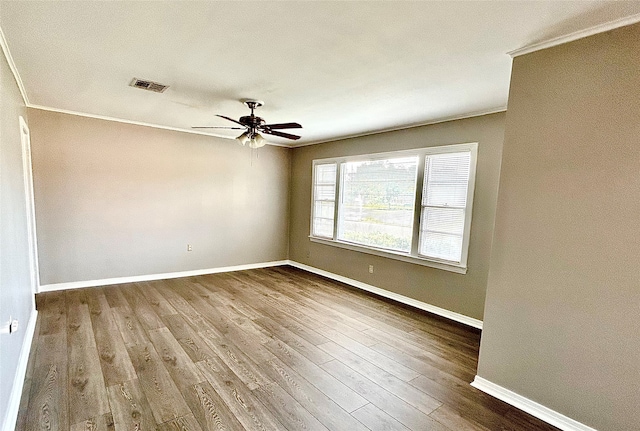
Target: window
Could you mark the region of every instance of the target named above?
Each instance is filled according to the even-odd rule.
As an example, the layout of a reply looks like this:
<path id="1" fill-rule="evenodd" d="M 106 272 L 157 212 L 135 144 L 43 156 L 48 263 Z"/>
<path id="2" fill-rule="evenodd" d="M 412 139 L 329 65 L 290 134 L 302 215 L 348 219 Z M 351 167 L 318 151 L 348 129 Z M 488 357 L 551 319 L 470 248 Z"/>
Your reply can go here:
<path id="1" fill-rule="evenodd" d="M 338 230 L 338 240 L 385 249 L 407 252 L 411 250 L 418 156 L 362 161 L 352 161 L 341 164 L 341 184 L 342 194 L 339 207 Z"/>
<path id="2" fill-rule="evenodd" d="M 311 240 L 323 243 L 464 273 L 466 265 L 471 219 L 471 206 L 473 198 L 477 144 L 454 145 L 388 153 L 319 160 L 313 161 L 313 201 L 311 231 Z"/>
<path id="3" fill-rule="evenodd" d="M 462 252 L 471 156 L 470 152 L 426 155 L 423 185 L 422 206 L 420 225 L 420 237 L 419 255 L 435 258 L 453 262 L 461 262 Z"/>
<path id="4" fill-rule="evenodd" d="M 336 179 L 337 163 L 328 163 L 326 164 L 318 164 L 314 165 L 314 186 L 313 195 L 314 203 L 313 209 L 312 236 L 328 238 L 333 238 L 336 188 Z"/>

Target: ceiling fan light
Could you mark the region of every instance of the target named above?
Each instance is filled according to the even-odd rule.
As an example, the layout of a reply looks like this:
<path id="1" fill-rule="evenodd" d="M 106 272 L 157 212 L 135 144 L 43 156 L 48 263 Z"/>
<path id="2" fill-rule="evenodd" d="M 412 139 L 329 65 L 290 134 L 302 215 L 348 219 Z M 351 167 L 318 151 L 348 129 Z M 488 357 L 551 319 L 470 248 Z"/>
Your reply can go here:
<path id="1" fill-rule="evenodd" d="M 249 147 L 254 149 L 263 147 L 267 142 L 261 135 L 256 133 L 254 137 L 249 141 Z"/>
<path id="2" fill-rule="evenodd" d="M 245 146 L 250 140 L 248 132 L 245 132 L 236 138 L 236 139 L 241 145 Z"/>

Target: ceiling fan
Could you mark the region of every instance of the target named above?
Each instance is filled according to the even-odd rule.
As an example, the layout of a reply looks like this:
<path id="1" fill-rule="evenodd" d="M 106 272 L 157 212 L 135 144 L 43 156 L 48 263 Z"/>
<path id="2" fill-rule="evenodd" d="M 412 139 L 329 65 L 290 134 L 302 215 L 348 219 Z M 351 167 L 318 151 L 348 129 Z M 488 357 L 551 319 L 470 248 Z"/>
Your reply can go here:
<path id="1" fill-rule="evenodd" d="M 248 144 L 250 148 L 259 148 L 265 145 L 266 141 L 259 133 L 266 134 L 294 140 L 300 139 L 300 136 L 278 131 L 282 129 L 303 128 L 299 123 L 286 123 L 266 124 L 264 119 L 254 115 L 254 110 L 263 105 L 262 101 L 251 99 L 245 99 L 241 101 L 251 110 L 251 114 L 247 116 L 242 116 L 239 120 L 235 120 L 229 117 L 221 115 L 216 115 L 243 127 L 196 126 L 192 127 L 194 129 L 231 129 L 244 130 L 246 131 L 236 138 L 243 146 Z"/>

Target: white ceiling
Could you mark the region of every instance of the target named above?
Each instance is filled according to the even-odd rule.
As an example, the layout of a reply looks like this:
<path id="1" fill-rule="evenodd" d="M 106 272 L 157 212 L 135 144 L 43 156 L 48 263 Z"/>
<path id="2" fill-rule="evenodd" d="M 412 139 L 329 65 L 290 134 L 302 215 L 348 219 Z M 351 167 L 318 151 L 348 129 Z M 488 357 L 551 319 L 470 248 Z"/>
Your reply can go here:
<path id="1" fill-rule="evenodd" d="M 269 139 L 275 144 L 307 144 L 506 109 L 511 65 L 510 51 L 639 13 L 640 2 L 580 1 L 321 2 L 317 1 L 293 2 L 91 2 L 18 2 L 0 1 L 0 24 L 30 105 L 186 130 L 195 125 L 234 126 L 214 114 L 237 118 L 249 112 L 239 99 L 254 98 L 266 101 L 257 113 L 270 123 L 295 121 L 304 125 L 298 142 L 275 138 Z M 156 81 L 171 86 L 159 95 L 128 86 L 133 77 Z M 215 130 L 215 134 L 233 138 L 239 131 Z"/>

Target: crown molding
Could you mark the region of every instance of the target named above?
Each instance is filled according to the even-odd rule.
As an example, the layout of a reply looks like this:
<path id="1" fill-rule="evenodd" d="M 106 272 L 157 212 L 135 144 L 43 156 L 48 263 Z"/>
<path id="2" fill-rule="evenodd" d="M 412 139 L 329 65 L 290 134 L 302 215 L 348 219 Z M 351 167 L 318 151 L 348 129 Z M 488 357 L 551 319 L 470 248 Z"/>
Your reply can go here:
<path id="1" fill-rule="evenodd" d="M 289 148 L 296 148 L 324 143 L 335 142 L 344 140 L 357 138 L 385 133 L 410 129 L 454 121 L 468 119 L 507 111 L 507 106 L 499 106 L 501 107 L 491 108 L 486 110 L 476 111 L 467 114 L 455 115 L 425 122 L 378 130 L 329 139 L 309 142 L 309 143 L 294 144 L 289 146 Z"/>
<path id="2" fill-rule="evenodd" d="M 198 135 L 230 140 L 235 140 L 235 138 L 227 136 L 197 131 L 198 130 L 187 129 L 144 122 L 130 120 L 114 117 L 88 113 L 77 111 L 55 108 L 47 106 L 32 104 L 27 104 L 28 108 L 71 115 L 108 121 L 134 125 L 178 132 Z M 268 141 L 267 145 L 282 147 L 290 147 L 287 145 L 269 142 Z"/>
<path id="3" fill-rule="evenodd" d="M 615 29 L 640 22 L 640 13 L 639 13 L 604 23 L 585 29 L 581 30 L 533 44 L 508 52 L 507 54 L 513 58 L 541 50 L 549 48 L 570 42 L 583 38 Z"/>
<path id="4" fill-rule="evenodd" d="M 25 88 L 17 69 L 15 63 L 11 54 L 4 34 L 0 27 L 0 45 L 18 87 L 22 97 L 25 105 L 29 107 L 29 102 Z"/>
<path id="5" fill-rule="evenodd" d="M 27 107 L 34 109 L 65 114 L 109 121 L 141 126 L 166 130 L 182 132 L 225 139 L 236 139 L 226 136 L 213 134 L 187 129 L 178 128 L 178 127 L 165 126 L 157 124 L 131 120 L 114 117 L 69 110 L 34 104 L 28 104 Z"/>

